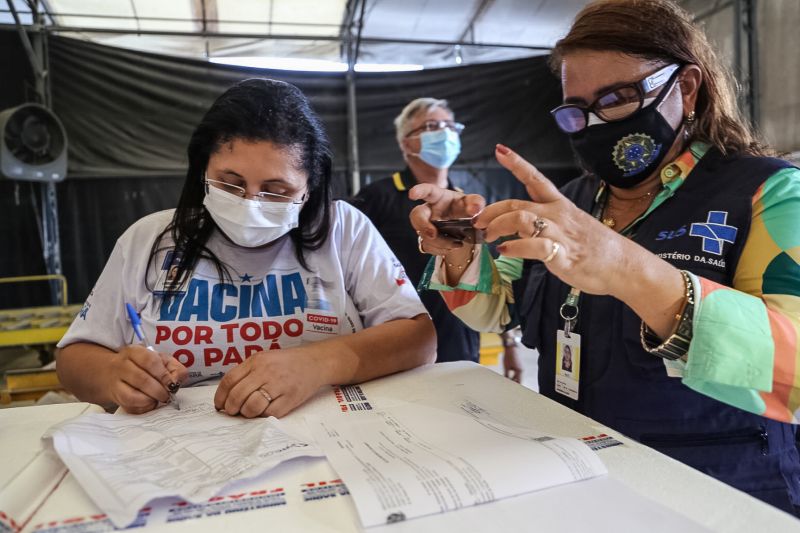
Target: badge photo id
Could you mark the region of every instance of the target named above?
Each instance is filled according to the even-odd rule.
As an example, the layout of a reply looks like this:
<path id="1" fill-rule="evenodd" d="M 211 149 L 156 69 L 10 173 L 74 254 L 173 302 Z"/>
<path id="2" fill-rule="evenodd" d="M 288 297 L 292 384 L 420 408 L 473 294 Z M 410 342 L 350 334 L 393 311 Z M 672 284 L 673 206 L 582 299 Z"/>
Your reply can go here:
<path id="1" fill-rule="evenodd" d="M 572 332 L 568 338 L 563 330 L 558 330 L 557 335 L 555 377 L 555 389 L 558 393 L 568 397 L 574 400 L 578 400 L 579 384 L 580 362 L 581 349 L 580 344 L 580 335 Z"/>
<path id="2" fill-rule="evenodd" d="M 173 250 L 168 250 L 161 265 L 159 276 L 155 284 L 155 288 L 153 294 L 156 296 L 164 296 L 170 294 L 182 294 L 186 289 L 187 281 L 191 276 L 191 272 L 184 272 L 182 279 L 178 280 L 178 268 L 181 258 L 181 253 Z"/>

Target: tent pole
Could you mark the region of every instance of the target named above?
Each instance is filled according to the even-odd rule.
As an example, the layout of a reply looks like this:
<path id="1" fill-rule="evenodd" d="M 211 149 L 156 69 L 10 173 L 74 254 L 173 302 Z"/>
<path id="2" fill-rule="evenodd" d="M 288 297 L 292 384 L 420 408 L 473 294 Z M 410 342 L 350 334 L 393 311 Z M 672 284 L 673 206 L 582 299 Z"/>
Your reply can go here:
<path id="1" fill-rule="evenodd" d="M 36 81 L 37 94 L 41 97 L 43 93 L 40 89 L 40 80 L 44 78 L 44 72 L 43 65 L 39 55 L 35 52 L 31 42 L 22 24 L 15 6 L 12 0 L 6 0 L 10 11 L 14 19 L 16 28 L 21 42 L 31 65 Z M 39 23 L 38 13 L 32 13 L 34 20 Z"/>
<path id="2" fill-rule="evenodd" d="M 62 274 L 58 204 L 56 182 L 41 183 L 42 211 L 42 239 L 43 253 L 47 274 Z M 49 79 L 47 35 L 44 29 L 45 24 L 44 13 L 39 9 L 38 1 L 34 0 L 32 4 L 34 12 L 33 16 L 37 30 L 33 35 L 33 43 L 35 52 L 39 62 L 43 69 L 41 77 L 37 77 L 36 89 L 40 100 L 45 107 L 52 110 L 52 98 Z M 62 295 L 63 285 L 56 281 L 50 281 L 50 287 L 52 305 L 60 305 L 68 295 Z"/>
<path id="3" fill-rule="evenodd" d="M 356 98 L 355 78 L 352 68 L 348 70 L 346 77 L 347 93 L 348 134 L 349 159 L 348 164 L 350 179 L 350 194 L 353 195 L 357 194 L 360 188 L 360 174 L 357 123 Z"/>
<path id="4" fill-rule="evenodd" d="M 350 195 L 356 195 L 360 189 L 360 173 L 357 122 L 358 124 L 356 92 L 355 68 L 363 23 L 364 11 L 366 0 L 361 0 L 361 8 L 358 35 L 354 39 L 352 23 L 347 29 L 346 44 L 348 69 L 346 75 L 347 97 L 348 132 L 348 165 L 350 181 Z M 357 4 L 352 7 L 354 12 Z"/>
<path id="5" fill-rule="evenodd" d="M 44 30 L 44 15 L 39 11 L 37 1 L 31 2 L 32 16 L 34 23 L 31 42 L 22 24 L 12 0 L 6 1 L 14 17 L 18 32 L 34 73 L 36 91 L 39 102 L 49 110 L 52 106 L 49 82 L 46 69 L 47 61 L 47 49 L 46 34 Z M 62 269 L 60 247 L 60 236 L 58 216 L 58 208 L 56 184 L 52 182 L 40 183 L 41 211 L 40 237 L 45 265 L 48 274 L 62 274 Z M 59 305 L 62 301 L 62 285 L 57 281 L 50 281 L 50 290 L 52 305 Z"/>

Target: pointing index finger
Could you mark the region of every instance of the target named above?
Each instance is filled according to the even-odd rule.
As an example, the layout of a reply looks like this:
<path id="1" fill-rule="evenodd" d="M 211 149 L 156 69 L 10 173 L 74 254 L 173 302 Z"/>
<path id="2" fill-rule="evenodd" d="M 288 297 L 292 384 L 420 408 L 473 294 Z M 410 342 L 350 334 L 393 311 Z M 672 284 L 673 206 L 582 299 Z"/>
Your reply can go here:
<path id="1" fill-rule="evenodd" d="M 558 190 L 556 186 L 535 167 L 515 152 L 502 144 L 496 145 L 496 157 L 499 163 L 513 174 L 525 187 L 530 197 L 536 202 L 545 203 L 555 201 L 564 197 Z"/>

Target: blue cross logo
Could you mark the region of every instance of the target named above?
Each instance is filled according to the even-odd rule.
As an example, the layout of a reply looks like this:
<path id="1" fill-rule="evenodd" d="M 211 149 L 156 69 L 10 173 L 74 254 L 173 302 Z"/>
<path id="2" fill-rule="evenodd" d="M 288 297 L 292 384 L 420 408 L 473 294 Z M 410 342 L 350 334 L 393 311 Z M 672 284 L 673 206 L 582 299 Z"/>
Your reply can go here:
<path id="1" fill-rule="evenodd" d="M 706 223 L 692 223 L 690 230 L 690 236 L 703 238 L 702 251 L 722 256 L 723 242 L 734 243 L 738 230 L 736 227 L 728 225 L 726 223 L 728 213 L 724 211 L 709 211 Z"/>

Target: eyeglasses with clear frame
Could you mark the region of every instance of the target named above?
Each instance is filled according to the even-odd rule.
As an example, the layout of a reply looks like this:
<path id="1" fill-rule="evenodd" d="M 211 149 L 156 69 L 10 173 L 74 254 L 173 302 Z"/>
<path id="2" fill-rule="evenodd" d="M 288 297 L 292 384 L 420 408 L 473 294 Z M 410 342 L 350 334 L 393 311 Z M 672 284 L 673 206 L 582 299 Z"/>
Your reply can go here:
<path id="1" fill-rule="evenodd" d="M 602 94 L 591 104 L 585 107 L 574 104 L 564 104 L 553 109 L 551 113 L 560 129 L 566 133 L 577 133 L 598 122 L 590 117 L 590 113 L 604 122 L 614 122 L 623 120 L 631 116 L 652 101 L 646 96 L 673 79 L 673 75 L 681 66 L 671 63 L 639 81 L 617 87 Z"/>
<path id="2" fill-rule="evenodd" d="M 208 187 L 212 186 L 241 198 L 246 198 L 249 196 L 258 201 L 268 203 L 286 203 L 301 204 L 306 200 L 307 193 L 304 193 L 299 199 L 289 196 L 262 191 L 254 194 L 247 193 L 246 189 L 240 186 L 234 185 L 223 181 L 210 179 L 206 176 L 204 180 L 206 188 L 206 193 L 208 193 Z"/>
<path id="3" fill-rule="evenodd" d="M 427 120 L 420 126 L 412 130 L 405 135 L 405 138 L 426 132 L 433 132 L 445 129 L 449 129 L 460 135 L 465 128 L 465 125 L 461 123 L 449 120 Z"/>

